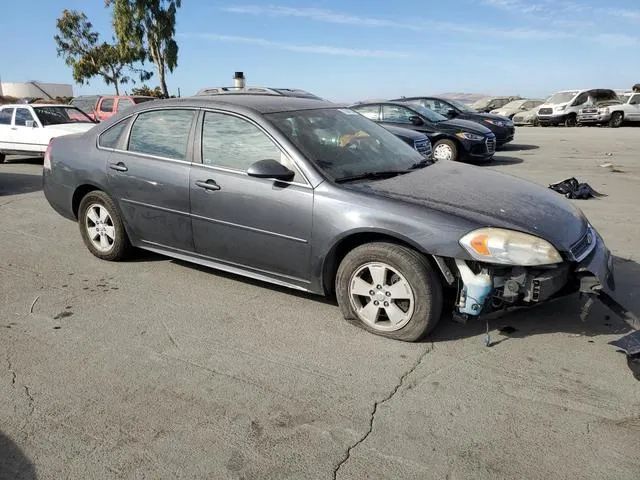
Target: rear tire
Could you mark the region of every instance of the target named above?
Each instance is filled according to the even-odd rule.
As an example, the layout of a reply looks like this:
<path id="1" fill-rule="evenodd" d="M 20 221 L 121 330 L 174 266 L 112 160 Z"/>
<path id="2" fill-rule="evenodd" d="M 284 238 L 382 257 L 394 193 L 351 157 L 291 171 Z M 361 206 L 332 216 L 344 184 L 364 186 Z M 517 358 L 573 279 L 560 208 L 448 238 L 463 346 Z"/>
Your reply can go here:
<path id="1" fill-rule="evenodd" d="M 611 117 L 609 121 L 609 127 L 614 128 L 618 128 L 622 126 L 624 119 L 623 113 L 621 112 L 614 112 Z"/>
<path id="2" fill-rule="evenodd" d="M 78 213 L 78 222 L 82 238 L 89 251 L 98 258 L 109 261 L 116 261 L 124 259 L 130 249 L 130 243 L 119 212 L 112 199 L 104 192 L 96 190 L 88 193 L 80 203 Z"/>
<path id="3" fill-rule="evenodd" d="M 570 127 L 568 128 L 576 127 L 577 125 L 577 116 L 574 114 L 570 114 L 566 119 L 564 123 L 565 127 Z"/>
<path id="4" fill-rule="evenodd" d="M 441 139 L 436 142 L 433 147 L 433 158 L 439 161 L 441 160 L 446 161 L 458 161 L 459 159 L 458 148 L 455 142 L 451 140 L 447 139 Z"/>
<path id="5" fill-rule="evenodd" d="M 336 295 L 343 316 L 349 321 L 375 334 L 394 339 L 411 342 L 419 340 L 433 329 L 440 319 L 443 305 L 443 295 L 441 281 L 431 265 L 423 255 L 409 248 L 391 243 L 377 242 L 359 246 L 347 254 L 339 266 L 335 281 Z"/>

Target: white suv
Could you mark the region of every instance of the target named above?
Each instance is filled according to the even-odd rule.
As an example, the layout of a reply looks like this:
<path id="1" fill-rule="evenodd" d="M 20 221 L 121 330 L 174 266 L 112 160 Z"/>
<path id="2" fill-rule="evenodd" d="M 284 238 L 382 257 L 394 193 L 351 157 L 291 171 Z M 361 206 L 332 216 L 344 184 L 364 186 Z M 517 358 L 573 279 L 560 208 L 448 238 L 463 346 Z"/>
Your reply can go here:
<path id="1" fill-rule="evenodd" d="M 571 90 L 558 92 L 550 97 L 539 107 L 537 116 L 538 122 L 541 126 L 554 125 L 563 125 L 569 127 L 577 126 L 578 121 L 578 115 L 581 109 L 588 104 L 595 103 L 594 99 L 598 98 L 602 99 L 609 98 L 616 101 L 617 95 L 613 90 L 603 89 L 585 89 L 583 90 Z"/>
<path id="2" fill-rule="evenodd" d="M 640 93 L 632 92 L 620 93 L 615 100 L 606 100 L 602 101 L 598 100 L 593 104 L 586 106 L 580 110 L 578 117 L 578 122 L 582 124 L 603 124 L 607 123 L 610 127 L 615 128 L 622 126 L 624 121 L 640 121 Z"/>

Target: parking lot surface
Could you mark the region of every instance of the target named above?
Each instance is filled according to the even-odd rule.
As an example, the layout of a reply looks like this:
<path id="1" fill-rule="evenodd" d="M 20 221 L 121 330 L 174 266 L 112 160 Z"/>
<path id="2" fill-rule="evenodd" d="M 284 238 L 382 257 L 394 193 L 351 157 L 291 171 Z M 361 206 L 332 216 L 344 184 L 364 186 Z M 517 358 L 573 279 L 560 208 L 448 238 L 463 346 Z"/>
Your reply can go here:
<path id="1" fill-rule="evenodd" d="M 506 313 L 490 321 L 493 347 L 484 347 L 484 321 L 461 326 L 445 318 L 427 341 L 413 345 L 376 337 L 345 322 L 333 302 L 142 252 L 126 263 L 100 262 L 84 247 L 76 225 L 55 214 L 41 191 L 42 160 L 11 158 L 0 169 L 0 478 L 32 479 L 145 478 L 342 479 L 637 479 L 640 471 L 640 385 L 627 367 L 626 358 L 607 343 L 628 331 L 624 323 L 597 303 L 584 323 L 580 319 L 578 297 L 565 298 L 533 309 Z M 616 256 L 617 299 L 640 315 L 640 208 L 640 128 L 519 128 L 514 143 L 498 153 L 489 167 L 546 185 L 574 176 L 609 196 L 578 202 Z"/>

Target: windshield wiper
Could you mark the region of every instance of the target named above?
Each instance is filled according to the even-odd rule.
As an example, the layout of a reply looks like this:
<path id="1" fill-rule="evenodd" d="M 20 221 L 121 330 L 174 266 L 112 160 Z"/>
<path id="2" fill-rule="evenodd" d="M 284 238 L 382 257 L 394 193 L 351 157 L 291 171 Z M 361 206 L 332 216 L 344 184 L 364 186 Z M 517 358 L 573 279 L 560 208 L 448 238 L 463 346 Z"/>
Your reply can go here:
<path id="1" fill-rule="evenodd" d="M 391 177 L 411 172 L 411 169 L 407 170 L 389 170 L 381 171 L 365 172 L 361 174 L 349 176 L 338 178 L 334 180 L 337 183 L 342 183 L 360 180 L 368 179 L 372 179 L 391 178 Z"/>

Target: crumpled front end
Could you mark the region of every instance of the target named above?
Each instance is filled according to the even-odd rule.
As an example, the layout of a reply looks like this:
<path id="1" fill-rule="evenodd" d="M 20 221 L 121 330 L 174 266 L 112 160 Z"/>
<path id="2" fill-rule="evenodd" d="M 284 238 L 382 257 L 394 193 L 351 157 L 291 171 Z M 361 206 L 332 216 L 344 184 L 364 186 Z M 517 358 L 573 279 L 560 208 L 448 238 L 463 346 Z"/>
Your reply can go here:
<path id="1" fill-rule="evenodd" d="M 553 265 L 529 267 L 490 264 L 476 261 L 456 259 L 449 261 L 452 284 L 458 290 L 454 310 L 463 320 L 512 307 L 533 306 L 551 299 L 577 292 L 594 293 L 604 288 L 615 290 L 612 257 L 602 239 L 591 226 L 581 239 L 573 245 L 570 251 L 563 254 L 564 261 Z"/>

